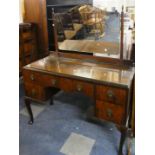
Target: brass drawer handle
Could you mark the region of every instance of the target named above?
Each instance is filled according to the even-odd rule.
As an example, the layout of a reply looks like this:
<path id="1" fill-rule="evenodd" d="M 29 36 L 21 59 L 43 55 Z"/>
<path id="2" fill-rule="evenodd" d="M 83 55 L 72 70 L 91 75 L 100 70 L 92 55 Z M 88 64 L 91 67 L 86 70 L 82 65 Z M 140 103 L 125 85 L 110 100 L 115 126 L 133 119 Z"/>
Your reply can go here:
<path id="1" fill-rule="evenodd" d="M 82 85 L 78 84 L 77 87 L 77 91 L 80 91 L 78 92 L 82 91 L 83 88 Z"/>
<path id="2" fill-rule="evenodd" d="M 34 75 L 32 74 L 31 73 L 30 78 L 33 82 L 34 80 Z"/>
<path id="3" fill-rule="evenodd" d="M 56 79 L 52 79 L 52 86 L 56 86 L 57 82 L 57 80 Z"/>
<path id="4" fill-rule="evenodd" d="M 106 113 L 109 118 L 112 118 L 113 116 L 113 111 L 111 109 L 107 109 Z"/>
<path id="5" fill-rule="evenodd" d="M 32 96 L 35 96 L 36 94 L 36 93 L 35 89 L 32 89 Z"/>
<path id="6" fill-rule="evenodd" d="M 107 93 L 107 97 L 110 99 L 115 99 L 115 95 L 113 91 L 112 90 L 108 90 Z"/>

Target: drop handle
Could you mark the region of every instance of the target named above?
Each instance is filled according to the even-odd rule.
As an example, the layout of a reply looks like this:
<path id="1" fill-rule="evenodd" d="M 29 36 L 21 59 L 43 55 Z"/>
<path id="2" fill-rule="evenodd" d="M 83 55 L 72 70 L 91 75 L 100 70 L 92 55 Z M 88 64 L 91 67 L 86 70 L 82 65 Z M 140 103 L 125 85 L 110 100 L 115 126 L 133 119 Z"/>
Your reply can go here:
<path id="1" fill-rule="evenodd" d="M 109 118 L 112 118 L 113 117 L 113 113 L 111 109 L 107 109 L 106 113 Z"/>
<path id="2" fill-rule="evenodd" d="M 35 96 L 36 94 L 36 93 L 35 89 L 32 89 L 32 96 Z"/>
<path id="3" fill-rule="evenodd" d="M 34 75 L 32 74 L 31 73 L 30 78 L 33 82 L 34 80 Z"/>
<path id="4" fill-rule="evenodd" d="M 83 88 L 82 85 L 78 84 L 77 87 L 77 91 L 80 91 L 78 92 L 82 91 Z"/>
<path id="5" fill-rule="evenodd" d="M 55 86 L 57 82 L 57 80 L 56 79 L 52 79 L 52 85 Z"/>
<path id="6" fill-rule="evenodd" d="M 108 90 L 107 93 L 107 97 L 110 99 L 115 99 L 115 95 L 113 91 L 112 90 Z"/>

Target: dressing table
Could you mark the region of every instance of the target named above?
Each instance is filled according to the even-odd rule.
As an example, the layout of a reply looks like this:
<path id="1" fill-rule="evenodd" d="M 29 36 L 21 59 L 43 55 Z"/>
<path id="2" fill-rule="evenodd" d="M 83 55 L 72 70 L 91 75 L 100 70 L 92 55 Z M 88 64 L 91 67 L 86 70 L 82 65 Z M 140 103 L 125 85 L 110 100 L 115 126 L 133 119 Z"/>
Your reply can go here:
<path id="1" fill-rule="evenodd" d="M 55 25 L 56 25 L 53 12 L 53 27 L 55 38 L 55 44 L 56 50 L 48 56 L 44 58 L 27 65 L 23 69 L 23 74 L 25 93 L 25 102 L 30 118 L 29 124 L 33 124 L 34 120 L 33 115 L 31 108 L 31 100 L 42 103 L 47 100 L 58 90 L 62 90 L 68 92 L 72 92 L 77 91 L 82 93 L 91 98 L 95 101 L 94 107 L 94 117 L 98 119 L 103 120 L 109 121 L 115 123 L 118 128 L 121 132 L 120 142 L 118 155 L 122 155 L 122 150 L 125 139 L 129 125 L 129 121 L 131 116 L 132 88 L 134 76 L 134 68 L 132 64 L 129 60 L 123 60 L 123 32 L 121 31 L 120 47 L 116 42 L 116 44 L 101 42 L 102 46 L 112 52 L 116 51 L 115 54 L 117 53 L 120 59 L 103 57 L 99 57 L 92 55 L 82 54 L 76 54 L 79 53 L 87 53 L 91 52 L 88 42 L 93 42 L 91 41 L 81 41 L 80 45 L 80 49 L 70 51 L 70 47 L 74 44 L 66 45 L 63 44 L 69 40 L 64 40 L 62 43 L 58 42 L 58 37 Z M 90 44 L 92 48 L 97 49 L 97 46 L 94 45 L 95 42 Z M 121 23 L 121 29 L 123 29 L 123 22 Z M 94 54 L 95 50 L 92 50 L 93 55 Z M 123 12 L 120 16 L 123 17 Z M 74 39 L 69 41 L 74 42 Z M 50 104 L 53 104 L 52 99 Z M 121 21 L 124 19 L 121 17 Z M 73 46 L 74 49 L 77 46 Z M 66 49 L 61 49 L 66 47 Z M 62 52 L 65 50 L 67 52 Z"/>

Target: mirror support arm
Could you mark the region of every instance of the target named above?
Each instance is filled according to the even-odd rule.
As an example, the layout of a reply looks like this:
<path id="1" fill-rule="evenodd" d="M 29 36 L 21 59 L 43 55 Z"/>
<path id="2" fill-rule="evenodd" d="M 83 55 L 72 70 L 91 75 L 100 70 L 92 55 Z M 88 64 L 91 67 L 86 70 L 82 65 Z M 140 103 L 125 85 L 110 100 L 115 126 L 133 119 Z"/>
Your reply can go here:
<path id="1" fill-rule="evenodd" d="M 56 27 L 56 22 L 54 12 L 54 8 L 52 8 L 52 25 L 54 33 L 54 41 L 55 47 L 55 51 L 58 55 L 59 50 L 58 49 L 58 38 L 56 29 L 55 25 Z"/>
<path id="2" fill-rule="evenodd" d="M 122 6 L 121 19 L 121 35 L 120 48 L 120 58 L 123 62 L 123 54 L 124 50 L 123 52 L 124 46 L 124 6 Z"/>

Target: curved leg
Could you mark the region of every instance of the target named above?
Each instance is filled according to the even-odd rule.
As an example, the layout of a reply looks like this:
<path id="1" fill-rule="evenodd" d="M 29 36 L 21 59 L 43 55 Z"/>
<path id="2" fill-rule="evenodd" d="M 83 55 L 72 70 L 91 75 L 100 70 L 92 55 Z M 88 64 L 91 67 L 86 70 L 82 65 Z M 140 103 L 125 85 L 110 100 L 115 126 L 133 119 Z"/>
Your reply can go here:
<path id="1" fill-rule="evenodd" d="M 53 102 L 53 96 L 52 96 L 50 101 L 50 105 L 51 105 L 55 104 Z"/>
<path id="2" fill-rule="evenodd" d="M 32 110 L 30 105 L 31 103 L 32 102 L 28 99 L 25 99 L 25 104 L 30 117 L 30 119 L 28 123 L 28 124 L 32 125 L 34 121 L 33 116 Z"/>
<path id="3" fill-rule="evenodd" d="M 119 151 L 118 155 L 123 155 L 123 147 L 126 137 L 126 130 L 125 129 L 121 131 L 121 136 L 120 140 Z"/>
<path id="4" fill-rule="evenodd" d="M 134 133 L 130 127 L 128 130 L 128 134 L 127 132 L 128 136 L 128 141 L 127 145 L 128 143 L 127 148 L 127 155 L 131 155 L 132 141 L 133 136 L 134 138 Z"/>
<path id="5" fill-rule="evenodd" d="M 127 155 L 131 155 L 131 139 L 129 139 L 128 142 L 127 151 Z"/>

